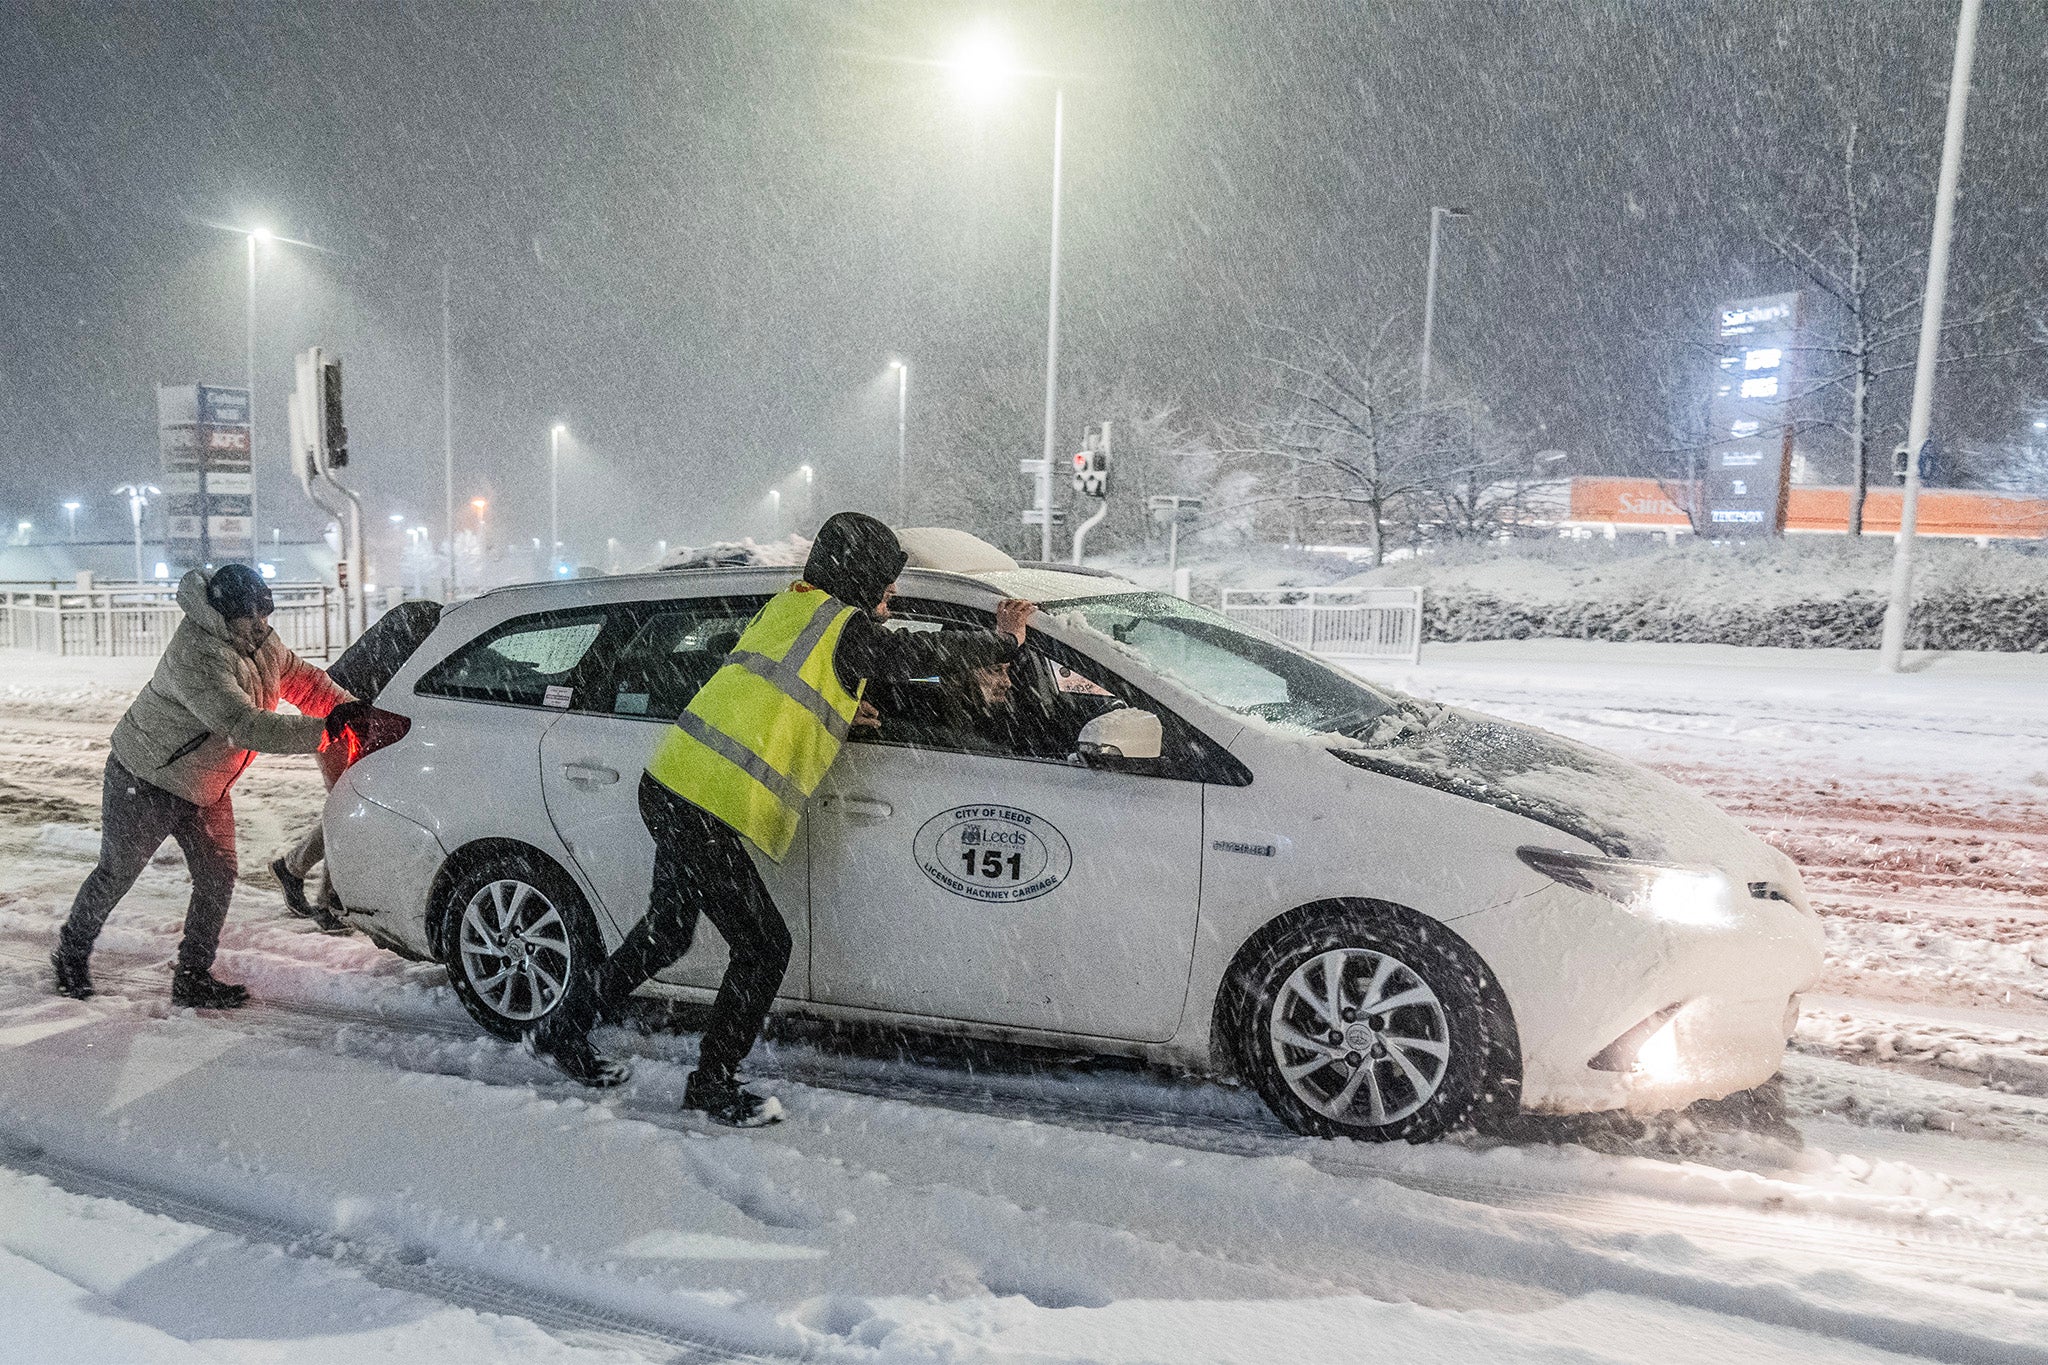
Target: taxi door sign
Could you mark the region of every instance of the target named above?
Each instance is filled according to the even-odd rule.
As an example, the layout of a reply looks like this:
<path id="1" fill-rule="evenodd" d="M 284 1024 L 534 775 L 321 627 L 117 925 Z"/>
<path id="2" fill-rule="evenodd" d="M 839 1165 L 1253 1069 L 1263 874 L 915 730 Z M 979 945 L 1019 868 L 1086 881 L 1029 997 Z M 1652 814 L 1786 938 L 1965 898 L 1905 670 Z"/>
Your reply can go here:
<path id="1" fill-rule="evenodd" d="M 993 904 L 1011 904 L 1031 900 L 1057 889 L 1072 870 L 1072 852 L 1064 835 L 1046 820 L 1027 811 L 998 804 L 957 806 L 932 817 L 919 828 L 913 842 L 914 857 L 926 877 L 942 889 L 964 899 Z"/>

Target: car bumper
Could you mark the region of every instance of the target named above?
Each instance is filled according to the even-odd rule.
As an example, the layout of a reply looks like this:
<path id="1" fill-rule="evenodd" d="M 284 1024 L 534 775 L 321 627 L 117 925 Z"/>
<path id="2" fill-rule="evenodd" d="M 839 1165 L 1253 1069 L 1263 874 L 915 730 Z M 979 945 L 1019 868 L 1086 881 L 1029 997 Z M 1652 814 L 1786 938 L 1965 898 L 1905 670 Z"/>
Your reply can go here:
<path id="1" fill-rule="evenodd" d="M 1511 906 L 1461 920 L 1457 927 L 1495 970 L 1514 1012 L 1523 1052 L 1522 1108 L 1531 1112 L 1664 1111 L 1754 1087 L 1776 1075 L 1797 1016 L 1797 996 L 1818 981 L 1825 940 L 1818 919 L 1800 902 L 1749 900 L 1734 906 L 1726 922 L 1710 926 L 1664 924 L 1645 920 L 1595 896 L 1552 886 Z"/>
<path id="2" fill-rule="evenodd" d="M 436 956 L 427 931 L 425 895 L 446 859 L 446 852 L 431 831 L 358 793 L 346 772 L 331 791 L 323 815 L 327 868 L 346 908 L 345 917 L 380 939 L 393 940 L 422 959 Z"/>

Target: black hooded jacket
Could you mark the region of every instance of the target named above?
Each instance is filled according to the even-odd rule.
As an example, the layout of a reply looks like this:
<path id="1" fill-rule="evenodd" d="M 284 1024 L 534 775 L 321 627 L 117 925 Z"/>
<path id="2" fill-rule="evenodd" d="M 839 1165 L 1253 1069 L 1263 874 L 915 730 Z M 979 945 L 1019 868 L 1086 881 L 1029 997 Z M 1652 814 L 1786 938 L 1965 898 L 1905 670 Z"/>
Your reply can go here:
<path id="1" fill-rule="evenodd" d="M 804 581 L 858 611 L 844 626 L 834 657 L 834 671 L 843 689 L 855 693 L 863 680 L 895 682 L 936 675 L 953 675 L 1011 660 L 1020 648 L 1010 635 L 978 630 L 902 632 L 884 630 L 871 615 L 908 561 L 893 531 L 879 520 L 859 513 L 841 512 L 828 519 L 814 541 L 803 574 Z"/>

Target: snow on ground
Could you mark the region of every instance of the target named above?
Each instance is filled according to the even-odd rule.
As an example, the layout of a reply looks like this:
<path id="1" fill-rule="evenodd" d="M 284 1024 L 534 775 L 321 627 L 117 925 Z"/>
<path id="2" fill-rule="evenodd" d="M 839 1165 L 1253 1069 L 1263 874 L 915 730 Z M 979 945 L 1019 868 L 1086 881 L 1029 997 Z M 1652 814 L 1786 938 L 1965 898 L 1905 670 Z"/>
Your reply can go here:
<path id="1" fill-rule="evenodd" d="M 1391 685 L 1571 733 L 1697 783 L 1801 862 L 1834 950 L 1824 996 L 1809 1000 L 1776 1111 L 1709 1106 L 1657 1119 L 1526 1120 L 1509 1139 L 1381 1148 L 1296 1139 L 1241 1090 L 1131 1068 L 777 1029 L 754 1068 L 793 1115 L 780 1129 L 731 1135 L 677 1114 L 694 1037 L 610 1031 L 605 1043 L 639 1057 L 632 1084 L 595 1096 L 471 1025 L 436 968 L 314 933 L 283 914 L 263 867 L 319 807 L 310 763 L 263 759 L 237 789 L 244 868 L 221 965 L 261 998 L 239 1015 L 170 1011 L 164 986 L 185 888 L 172 851 L 117 912 L 95 961 L 103 996 L 77 1004 L 44 993 L 50 936 L 89 861 L 105 735 L 148 668 L 0 653 L 0 1311 L 12 1359 L 353 1360 L 411 1353 L 451 1360 L 720 1359 L 735 1353 L 850 1361 L 1373 1361 L 1400 1354 L 1445 1361 L 2048 1360 L 2048 704 L 2048 660 L 1941 658 L 1881 680 L 1863 655 L 1545 642 L 1431 648 L 1421 664 L 1361 669 Z"/>

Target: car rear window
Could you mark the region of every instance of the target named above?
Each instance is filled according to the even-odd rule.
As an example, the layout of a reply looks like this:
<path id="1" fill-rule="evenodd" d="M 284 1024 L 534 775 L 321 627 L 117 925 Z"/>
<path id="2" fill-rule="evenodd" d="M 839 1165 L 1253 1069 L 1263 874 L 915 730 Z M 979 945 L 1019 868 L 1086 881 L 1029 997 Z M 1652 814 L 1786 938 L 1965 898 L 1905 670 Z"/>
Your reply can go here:
<path id="1" fill-rule="evenodd" d="M 568 707 L 574 702 L 576 672 L 604 630 L 606 618 L 600 610 L 522 618 L 503 624 L 465 646 L 429 671 L 415 688 L 416 693 L 514 705 Z"/>

